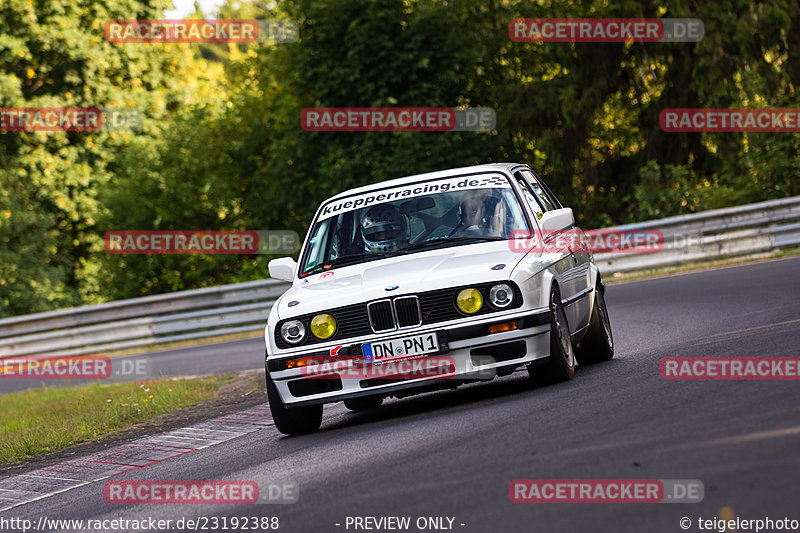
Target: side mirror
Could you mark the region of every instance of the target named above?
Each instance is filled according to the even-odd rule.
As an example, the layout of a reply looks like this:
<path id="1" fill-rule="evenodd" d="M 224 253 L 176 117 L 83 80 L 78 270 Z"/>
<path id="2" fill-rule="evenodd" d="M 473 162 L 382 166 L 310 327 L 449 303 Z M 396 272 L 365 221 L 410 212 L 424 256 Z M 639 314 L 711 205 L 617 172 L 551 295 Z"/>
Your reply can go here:
<path id="1" fill-rule="evenodd" d="M 543 231 L 556 231 L 572 227 L 575 222 L 573 212 L 571 208 L 563 208 L 545 212 L 540 220 L 540 223 Z"/>
<path id="2" fill-rule="evenodd" d="M 297 263 L 290 257 L 284 257 L 271 260 L 268 264 L 268 269 L 271 278 L 292 282 L 297 265 Z"/>

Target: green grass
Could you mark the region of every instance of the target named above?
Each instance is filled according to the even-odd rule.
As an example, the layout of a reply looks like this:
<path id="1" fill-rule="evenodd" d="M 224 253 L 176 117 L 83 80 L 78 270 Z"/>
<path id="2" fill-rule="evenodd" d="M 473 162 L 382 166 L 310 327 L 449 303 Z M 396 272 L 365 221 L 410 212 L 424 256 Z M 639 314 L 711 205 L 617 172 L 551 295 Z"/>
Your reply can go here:
<path id="1" fill-rule="evenodd" d="M 188 379 L 162 380 L 140 383 L 127 383 L 111 384 L 95 383 L 77 387 L 51 388 L 45 387 L 3 395 L 0 399 L 3 415 L 0 419 L 0 463 L 22 460 L 43 453 L 62 449 L 116 430 L 123 429 L 174 410 L 193 405 L 216 394 L 220 387 L 230 380 L 230 375 Z"/>

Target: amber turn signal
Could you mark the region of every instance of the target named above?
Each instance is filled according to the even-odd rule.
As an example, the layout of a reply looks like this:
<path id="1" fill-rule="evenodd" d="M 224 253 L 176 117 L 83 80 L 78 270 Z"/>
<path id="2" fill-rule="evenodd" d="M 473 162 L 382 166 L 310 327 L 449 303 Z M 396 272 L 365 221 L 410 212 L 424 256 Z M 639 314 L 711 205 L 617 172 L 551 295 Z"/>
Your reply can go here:
<path id="1" fill-rule="evenodd" d="M 507 322 L 489 325 L 489 332 L 490 334 L 510 331 L 518 329 L 518 325 L 516 321 Z"/>

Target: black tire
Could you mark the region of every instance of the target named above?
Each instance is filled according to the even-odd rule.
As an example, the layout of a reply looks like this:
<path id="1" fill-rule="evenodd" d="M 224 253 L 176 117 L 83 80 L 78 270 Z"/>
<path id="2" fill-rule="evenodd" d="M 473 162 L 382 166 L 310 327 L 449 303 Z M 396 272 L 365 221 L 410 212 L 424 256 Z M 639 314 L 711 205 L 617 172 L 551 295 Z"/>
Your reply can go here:
<path id="1" fill-rule="evenodd" d="M 343 401 L 346 408 L 352 411 L 359 411 L 379 407 L 383 402 L 383 397 L 379 396 L 364 396 L 345 400 Z"/>
<path id="2" fill-rule="evenodd" d="M 273 420 L 278 431 L 284 434 L 290 435 L 315 432 L 321 426 L 323 408 L 322 404 L 302 407 L 286 408 L 282 402 L 275 385 L 268 372 L 266 374 L 266 386 L 269 405 Z"/>
<path id="3" fill-rule="evenodd" d="M 531 380 L 535 386 L 542 386 L 569 380 L 574 377 L 576 360 L 569 332 L 569 328 L 561 302 L 561 298 L 557 289 L 553 287 L 550 297 L 551 323 L 550 342 L 550 354 L 548 362 L 537 366 L 528 365 L 528 370 Z"/>
<path id="4" fill-rule="evenodd" d="M 588 329 L 575 352 L 577 362 L 583 366 L 607 361 L 613 358 L 614 352 L 613 336 L 603 293 L 603 286 L 599 283 L 595 293 L 594 306 Z"/>

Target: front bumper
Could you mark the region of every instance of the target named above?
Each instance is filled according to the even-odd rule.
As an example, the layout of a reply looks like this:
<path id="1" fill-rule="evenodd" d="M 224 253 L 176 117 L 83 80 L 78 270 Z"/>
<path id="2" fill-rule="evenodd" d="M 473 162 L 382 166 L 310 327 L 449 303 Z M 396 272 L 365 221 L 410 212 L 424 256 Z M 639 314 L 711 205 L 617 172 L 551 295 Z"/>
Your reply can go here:
<path id="1" fill-rule="evenodd" d="M 267 357 L 267 367 L 284 404 L 288 407 L 327 403 L 368 395 L 394 396 L 412 394 L 414 388 L 425 389 L 455 386 L 465 382 L 491 380 L 500 368 L 516 367 L 549 357 L 551 312 L 545 309 L 518 311 L 500 316 L 485 316 L 465 322 L 432 325 L 394 333 L 391 337 L 376 335 L 358 339 L 338 349 L 338 355 L 332 356 L 331 351 L 336 345 L 316 346 L 312 349 Z M 441 353 L 415 357 L 418 366 L 424 363 L 447 364 L 446 372 L 418 374 L 412 373 L 397 375 L 370 372 L 367 367 L 361 368 L 361 344 L 437 332 L 441 344 L 446 350 Z M 306 368 L 287 368 L 287 362 L 305 357 L 329 362 L 324 371 L 310 370 Z M 516 329 L 494 333 L 489 333 L 489 325 L 515 323 Z"/>

